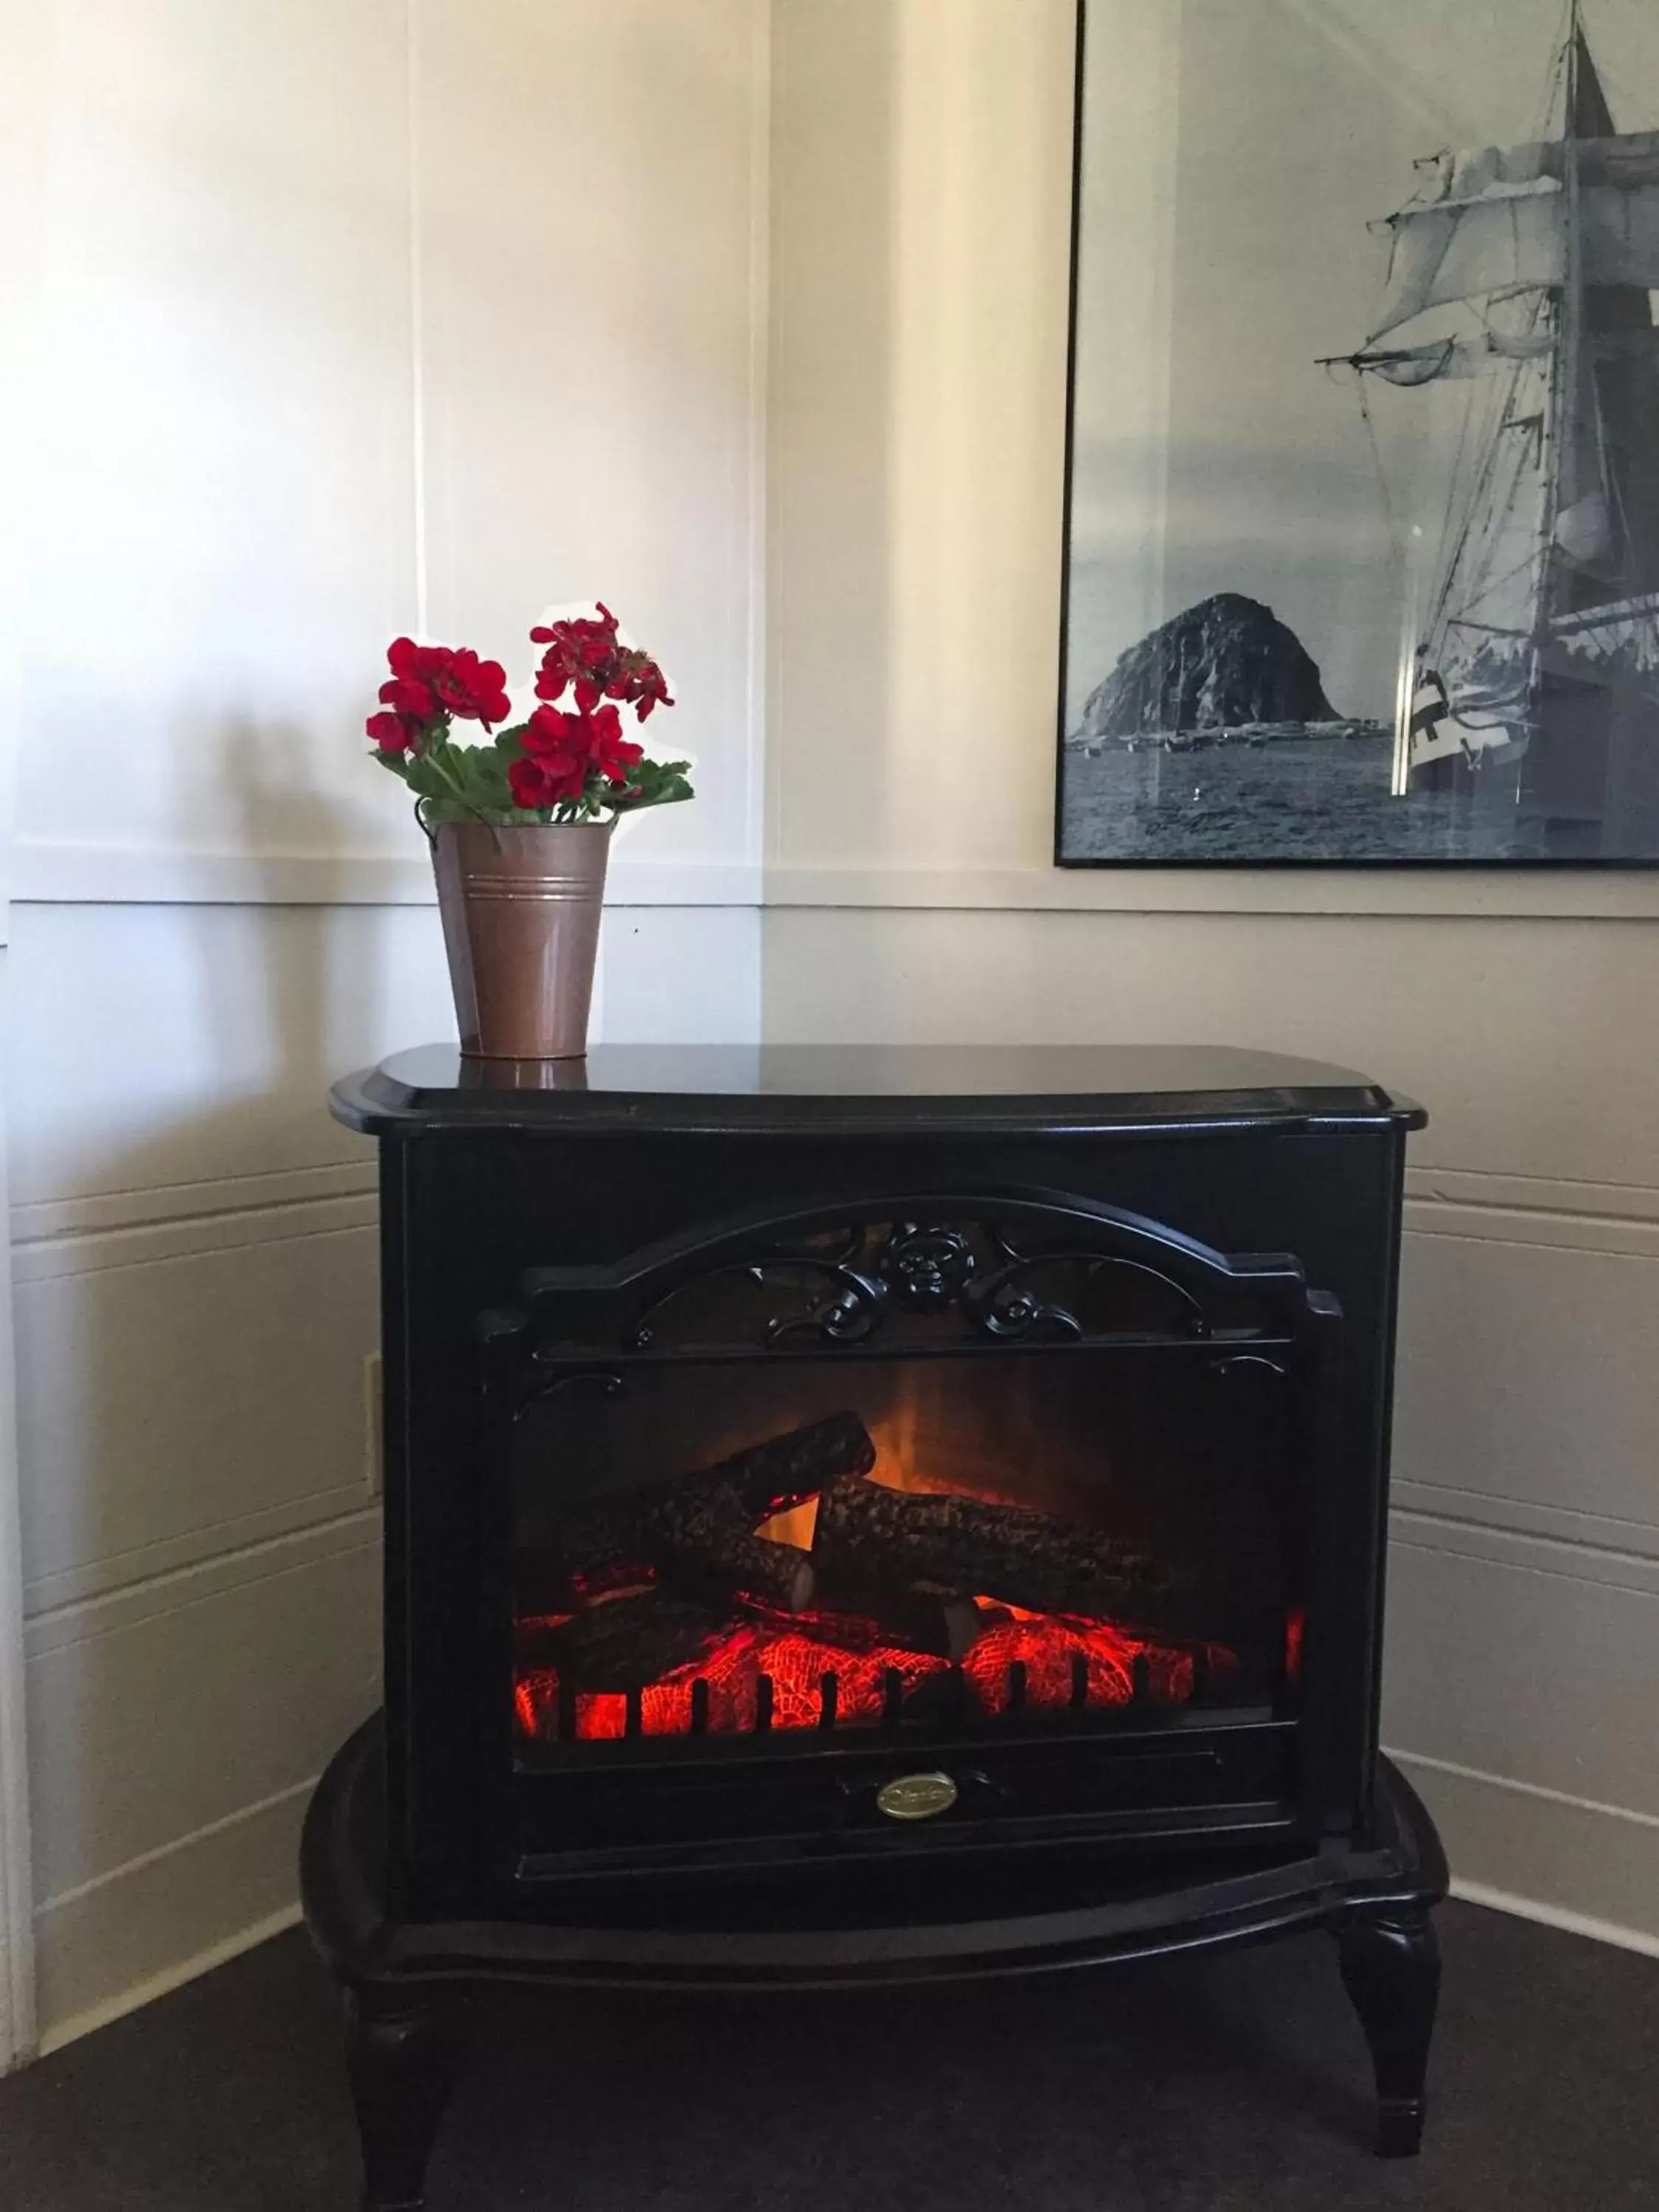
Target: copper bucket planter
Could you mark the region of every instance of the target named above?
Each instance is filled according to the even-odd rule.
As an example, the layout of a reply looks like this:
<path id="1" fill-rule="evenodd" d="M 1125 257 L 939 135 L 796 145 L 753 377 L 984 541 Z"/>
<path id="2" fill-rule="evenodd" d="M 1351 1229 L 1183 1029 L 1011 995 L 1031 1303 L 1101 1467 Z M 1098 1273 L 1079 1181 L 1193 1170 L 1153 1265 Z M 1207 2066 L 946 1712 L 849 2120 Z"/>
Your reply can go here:
<path id="1" fill-rule="evenodd" d="M 608 823 L 498 827 L 479 823 L 439 824 L 432 836 L 434 873 L 463 1054 L 474 1057 L 526 1060 L 578 1059 L 585 1054 L 611 824 Z"/>

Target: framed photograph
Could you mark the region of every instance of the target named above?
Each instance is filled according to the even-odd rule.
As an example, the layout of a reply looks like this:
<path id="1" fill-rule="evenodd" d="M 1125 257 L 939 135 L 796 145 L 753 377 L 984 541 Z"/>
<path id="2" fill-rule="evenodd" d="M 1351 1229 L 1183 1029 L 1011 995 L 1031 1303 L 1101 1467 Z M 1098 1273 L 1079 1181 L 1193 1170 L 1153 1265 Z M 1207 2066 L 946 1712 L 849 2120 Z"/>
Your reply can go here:
<path id="1" fill-rule="evenodd" d="M 1654 865 L 1659 857 L 1659 14 L 1655 0 L 1080 0 L 1057 854 L 1062 865 Z"/>

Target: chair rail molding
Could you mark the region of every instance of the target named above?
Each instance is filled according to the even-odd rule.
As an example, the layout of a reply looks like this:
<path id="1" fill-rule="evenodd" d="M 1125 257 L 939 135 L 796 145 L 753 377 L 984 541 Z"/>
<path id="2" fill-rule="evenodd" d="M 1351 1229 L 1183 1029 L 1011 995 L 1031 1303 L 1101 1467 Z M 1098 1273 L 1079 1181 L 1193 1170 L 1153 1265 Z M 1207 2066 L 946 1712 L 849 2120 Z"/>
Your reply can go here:
<path id="1" fill-rule="evenodd" d="M 1659 870 L 1329 868 L 1060 869 L 1048 865 L 928 866 L 894 858 L 831 866 L 755 859 L 744 848 L 713 857 L 662 857 L 622 848 L 611 863 L 607 903 L 615 906 L 736 906 L 780 908 L 977 909 L 1008 913 L 1163 913 L 1355 915 L 1638 921 L 1659 919 Z M 13 899 L 27 903 L 425 905 L 435 901 L 429 861 L 416 839 L 404 850 L 228 850 L 128 847 L 26 836 L 16 840 L 10 859 Z"/>
<path id="2" fill-rule="evenodd" d="M 25 837 L 17 840 L 12 860 L 14 899 L 29 904 L 428 905 L 436 903 L 430 861 L 412 832 L 406 850 L 353 851 L 199 850 L 161 847 L 121 847 Z M 635 855 L 623 849 L 611 861 L 607 904 L 614 906 L 754 906 L 761 902 L 760 866 L 745 858 L 663 859 Z"/>

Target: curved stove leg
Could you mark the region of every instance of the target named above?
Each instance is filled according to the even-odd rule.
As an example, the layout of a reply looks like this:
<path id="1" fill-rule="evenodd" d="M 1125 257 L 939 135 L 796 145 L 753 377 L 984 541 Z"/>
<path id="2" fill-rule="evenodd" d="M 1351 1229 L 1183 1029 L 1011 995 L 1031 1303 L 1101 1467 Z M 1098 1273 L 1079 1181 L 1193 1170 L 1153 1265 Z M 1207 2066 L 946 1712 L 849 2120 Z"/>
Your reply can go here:
<path id="1" fill-rule="evenodd" d="M 419 1998 L 406 1991 L 367 1984 L 345 1985 L 341 1992 L 347 2061 L 364 2168 L 363 2212 L 420 2212 L 427 2165 L 459 2064 L 459 2045 L 452 2005 L 437 1997 Z"/>
<path id="2" fill-rule="evenodd" d="M 1365 2033 L 1372 2057 L 1378 2104 L 1376 2151 L 1382 2157 L 1413 2156 L 1420 2148 L 1425 2111 L 1425 2075 L 1440 1981 L 1440 1952 L 1427 1909 L 1391 1907 L 1382 1911 L 1354 1913 L 1337 1929 L 1342 1978 Z"/>

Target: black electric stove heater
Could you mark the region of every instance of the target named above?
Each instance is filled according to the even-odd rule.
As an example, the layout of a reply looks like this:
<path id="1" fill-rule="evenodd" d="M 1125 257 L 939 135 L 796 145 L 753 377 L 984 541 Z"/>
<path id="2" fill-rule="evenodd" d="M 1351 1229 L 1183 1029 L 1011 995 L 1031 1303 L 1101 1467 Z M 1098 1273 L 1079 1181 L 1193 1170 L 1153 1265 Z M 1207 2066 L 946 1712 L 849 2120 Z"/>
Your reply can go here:
<path id="1" fill-rule="evenodd" d="M 372 2212 L 417 2205 L 468 1995 L 496 1981 L 788 1991 L 1057 1969 L 1328 1927 L 1372 2052 L 1384 2155 L 1418 2149 L 1438 1969 L 1429 1913 L 1446 1884 L 1432 1825 L 1376 1744 L 1389 1422 L 1405 1139 L 1421 1109 L 1345 1071 L 1228 1049 L 617 1048 L 572 1063 L 468 1062 L 440 1048 L 402 1054 L 336 1087 L 334 1112 L 380 1141 L 385 1362 L 386 1705 L 319 1784 L 302 1848 L 307 1918 L 340 1983 Z"/>

